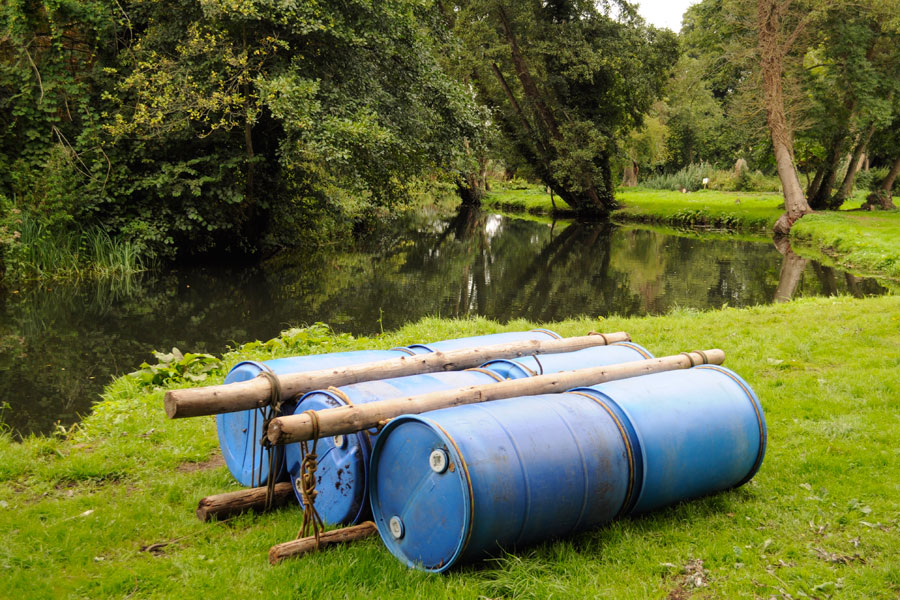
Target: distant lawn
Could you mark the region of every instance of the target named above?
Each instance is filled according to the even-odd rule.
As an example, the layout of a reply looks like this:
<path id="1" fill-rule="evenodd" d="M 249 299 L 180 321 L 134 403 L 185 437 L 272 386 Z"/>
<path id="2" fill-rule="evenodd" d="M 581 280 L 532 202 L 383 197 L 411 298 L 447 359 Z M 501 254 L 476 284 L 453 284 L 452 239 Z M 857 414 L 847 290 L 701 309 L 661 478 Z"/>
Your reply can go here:
<path id="1" fill-rule="evenodd" d="M 897 598 L 900 593 L 900 417 L 900 296 L 856 300 L 848 297 L 804 299 L 784 304 L 707 312 L 679 311 L 666 316 L 598 319 L 594 316 L 547 325 L 565 336 L 623 329 L 658 356 L 718 346 L 727 352 L 726 365 L 740 373 L 759 394 L 768 424 L 768 450 L 761 471 L 748 485 L 571 536 L 520 549 L 496 559 L 432 575 L 406 569 L 374 538 L 271 567 L 265 558 L 269 546 L 295 537 L 302 517 L 297 506 L 265 515 L 244 515 L 222 523 L 200 523 L 192 514 L 200 496 L 238 489 L 218 456 L 213 418 L 166 420 L 162 407 L 162 392 L 143 388 L 129 375 L 113 382 L 94 411 L 70 437 L 29 438 L 20 444 L 0 434 L 0 595 L 4 598 L 438 598 L 469 599 L 498 598 L 744 598 Z M 521 320 L 504 326 L 482 319 L 452 321 L 432 318 L 376 338 L 354 339 L 348 336 L 295 336 L 289 344 L 270 343 L 227 355 L 225 367 L 244 359 L 391 346 L 533 326 Z"/>
<path id="2" fill-rule="evenodd" d="M 798 221 L 792 229 L 792 239 L 799 241 L 802 245 L 815 245 L 837 265 L 860 272 L 881 274 L 900 279 L 900 212 L 843 212 L 837 213 L 819 213 L 807 216 Z"/>
<path id="3" fill-rule="evenodd" d="M 859 192 L 838 212 L 823 212 L 805 217 L 796 224 L 792 232 L 793 247 L 799 254 L 818 258 L 855 272 L 900 278 L 900 212 L 859 212 L 849 210 L 860 207 L 865 192 Z M 783 198 L 776 193 L 728 192 L 707 190 L 685 193 L 675 191 L 630 188 L 618 190 L 616 197 L 621 206 L 613 214 L 613 220 L 661 224 L 678 227 L 707 227 L 768 234 L 782 212 Z M 498 190 L 487 194 L 484 205 L 508 211 L 526 211 L 532 214 L 552 214 L 553 210 L 549 195 L 539 185 L 519 190 Z M 557 209 L 568 209 L 567 205 L 557 198 Z"/>

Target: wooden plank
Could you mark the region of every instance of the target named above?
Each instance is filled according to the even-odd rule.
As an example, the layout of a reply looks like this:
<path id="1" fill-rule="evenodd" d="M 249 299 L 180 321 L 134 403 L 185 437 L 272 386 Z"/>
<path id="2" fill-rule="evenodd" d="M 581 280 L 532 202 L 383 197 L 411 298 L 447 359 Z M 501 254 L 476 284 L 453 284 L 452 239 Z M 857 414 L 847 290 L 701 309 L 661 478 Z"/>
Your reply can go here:
<path id="1" fill-rule="evenodd" d="M 375 523 L 370 520 L 357 525 L 320 533 L 319 548 L 329 545 L 352 542 L 375 534 L 377 530 Z M 311 536 L 279 544 L 271 547 L 268 554 L 269 562 L 274 565 L 289 557 L 298 557 L 309 552 L 316 550 L 315 536 Z"/>
<path id="2" fill-rule="evenodd" d="M 246 489 L 204 497 L 199 501 L 196 515 L 202 521 L 208 521 L 214 516 L 221 519 L 250 510 L 263 511 L 265 507 L 266 493 L 266 486 Z M 273 501 L 273 507 L 282 506 L 292 501 L 296 501 L 291 484 L 283 482 L 275 485 Z"/>

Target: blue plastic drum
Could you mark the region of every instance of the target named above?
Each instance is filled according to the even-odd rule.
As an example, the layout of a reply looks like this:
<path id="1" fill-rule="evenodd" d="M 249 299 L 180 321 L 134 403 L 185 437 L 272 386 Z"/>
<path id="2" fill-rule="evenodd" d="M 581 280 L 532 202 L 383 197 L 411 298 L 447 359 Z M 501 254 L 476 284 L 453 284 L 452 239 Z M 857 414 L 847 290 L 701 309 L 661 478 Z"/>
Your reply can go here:
<path id="1" fill-rule="evenodd" d="M 354 524 L 368 517 L 368 469 L 372 440 L 377 434 L 376 430 L 323 438 L 318 441 L 317 494 L 315 505 L 318 513 L 327 524 Z M 502 379 L 488 371 L 467 370 L 415 375 L 377 381 L 371 381 L 307 393 L 297 403 L 294 415 L 309 410 L 318 410 L 427 393 L 496 382 Z M 285 461 L 296 496 L 302 507 L 302 499 L 298 484 L 302 455 L 300 443 L 285 445 Z"/>
<path id="2" fill-rule="evenodd" d="M 276 359 L 259 363 L 251 361 L 239 363 L 230 371 L 225 380 L 225 384 L 248 380 L 255 377 L 268 368 L 278 375 L 367 363 L 440 350 L 454 350 L 515 341 L 559 339 L 558 335 L 546 329 L 537 329 L 529 332 L 510 332 L 435 342 L 426 346 L 419 345 L 391 350 L 356 351 Z M 221 450 L 231 474 L 244 486 L 260 486 L 267 484 L 269 467 L 264 459 L 260 465 L 261 438 L 263 423 L 262 415 L 256 410 L 222 414 L 217 416 L 217 429 Z M 283 479 L 287 475 L 282 458 L 275 470 L 277 479 Z M 290 414 L 292 405 L 286 403 L 283 407 L 284 414 Z"/>
<path id="3" fill-rule="evenodd" d="M 487 362 L 481 367 L 490 369 L 508 379 L 515 379 L 572 370 L 617 364 L 653 358 L 653 355 L 640 345 L 630 342 L 617 342 L 606 346 L 593 347 L 574 352 L 521 357 L 512 359 L 500 359 Z"/>
<path id="4" fill-rule="evenodd" d="M 260 441 L 262 436 L 263 416 L 257 409 L 216 415 L 216 421 L 220 448 L 228 468 L 237 481 L 245 486 L 261 486 L 268 482 L 269 468 L 266 460 L 260 460 L 263 453 Z M 409 354 L 396 350 L 358 351 L 295 357 L 270 360 L 262 362 L 247 361 L 239 363 L 232 368 L 224 380 L 226 384 L 249 380 L 257 376 L 264 370 L 270 370 L 278 375 L 372 362 L 401 357 Z M 275 469 L 277 481 L 283 479 L 285 474 L 283 458 Z M 285 414 L 290 414 L 293 406 L 288 402 L 282 409 Z"/>
<path id="5" fill-rule="evenodd" d="M 766 429 L 759 401 L 744 381 L 726 368 L 705 366 L 683 371 L 667 372 L 574 390 L 563 394 L 532 396 L 457 407 L 393 419 L 384 429 L 374 446 L 370 474 L 370 502 L 379 533 L 389 550 L 406 565 L 430 571 L 443 571 L 457 563 L 470 561 L 498 551 L 594 527 L 619 516 L 637 513 L 743 484 L 757 472 L 765 451 Z"/>
<path id="6" fill-rule="evenodd" d="M 414 344 L 405 348 L 416 354 L 423 354 L 438 351 L 448 351 L 520 341 L 537 340 L 541 341 L 557 339 L 562 339 L 559 335 L 547 329 L 535 329 L 525 332 L 509 332 L 453 339 L 423 344 Z"/>

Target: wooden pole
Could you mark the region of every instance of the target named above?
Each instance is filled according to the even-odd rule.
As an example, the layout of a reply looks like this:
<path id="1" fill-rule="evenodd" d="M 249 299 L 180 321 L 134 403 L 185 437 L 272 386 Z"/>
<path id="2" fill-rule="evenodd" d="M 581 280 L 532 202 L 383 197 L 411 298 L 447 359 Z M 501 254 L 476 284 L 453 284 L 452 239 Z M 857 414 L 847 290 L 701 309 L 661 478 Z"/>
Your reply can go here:
<path id="1" fill-rule="evenodd" d="M 220 519 L 250 510 L 263 511 L 265 506 L 267 488 L 264 486 L 204 497 L 199 501 L 196 515 L 200 520 L 205 522 L 210 520 L 213 515 Z M 276 483 L 274 491 L 273 506 L 282 506 L 295 497 L 290 483 Z"/>
<path id="2" fill-rule="evenodd" d="M 677 355 L 538 376 L 401 398 L 340 407 L 316 411 L 320 438 L 360 431 L 379 426 L 386 420 L 405 414 L 418 414 L 433 410 L 460 405 L 529 395 L 564 392 L 575 387 L 596 385 L 604 382 L 660 372 L 688 368 L 701 364 L 723 364 L 725 356 L 722 350 L 715 349 Z M 269 424 L 265 434 L 271 444 L 287 444 L 311 439 L 313 435 L 312 420 L 306 413 L 275 418 Z"/>
<path id="3" fill-rule="evenodd" d="M 374 380 L 433 372 L 457 370 L 479 366 L 488 360 L 519 357 L 536 354 L 565 353 L 621 341 L 630 341 L 630 336 L 625 331 L 544 341 L 530 340 L 466 349 L 395 358 L 371 363 L 289 374 L 279 376 L 283 401 L 313 390 Z M 169 418 L 183 418 L 249 410 L 265 406 L 269 403 L 272 393 L 271 383 L 268 378 L 258 377 L 246 381 L 225 385 L 170 390 L 165 395 L 165 409 Z"/>
<path id="4" fill-rule="evenodd" d="M 319 547 L 332 544 L 352 542 L 370 536 L 377 532 L 376 524 L 370 520 L 357 525 L 320 533 Z M 287 558 L 300 556 L 316 549 L 316 541 L 314 535 L 276 545 L 270 548 L 268 555 L 269 561 L 273 565 Z"/>

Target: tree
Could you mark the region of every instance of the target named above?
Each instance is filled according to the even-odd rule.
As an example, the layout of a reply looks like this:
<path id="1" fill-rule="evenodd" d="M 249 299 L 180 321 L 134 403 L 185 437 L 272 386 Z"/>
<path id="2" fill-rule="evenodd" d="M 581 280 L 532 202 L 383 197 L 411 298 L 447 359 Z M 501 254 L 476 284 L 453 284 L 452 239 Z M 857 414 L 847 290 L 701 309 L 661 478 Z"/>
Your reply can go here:
<path id="1" fill-rule="evenodd" d="M 629 3 L 615 2 L 619 15 L 613 18 L 607 4 L 602 11 L 595 3 L 583 0 L 504 2 L 500 0 L 475 0 L 454 5 L 456 31 L 465 44 L 466 55 L 480 99 L 492 108 L 501 129 L 513 142 L 516 150 L 555 193 L 581 215 L 606 216 L 614 206 L 611 160 L 617 154 L 616 141 L 639 123 L 660 91 L 677 52 L 673 34 L 646 26 Z"/>
<path id="2" fill-rule="evenodd" d="M 785 212 L 774 225 L 775 233 L 787 234 L 794 222 L 804 215 L 812 212 L 803 193 L 796 170 L 791 126 L 786 117 L 783 80 L 785 67 L 784 60 L 808 24 L 811 11 L 802 16 L 797 6 L 791 9 L 791 0 L 756 0 L 756 29 L 766 116 L 775 154 L 776 166 L 785 199 Z"/>

